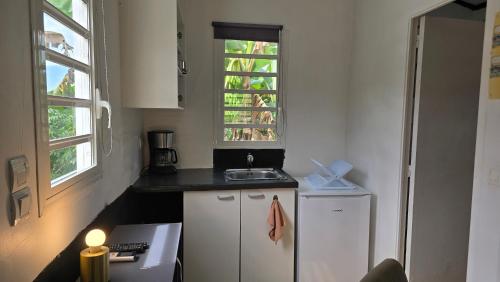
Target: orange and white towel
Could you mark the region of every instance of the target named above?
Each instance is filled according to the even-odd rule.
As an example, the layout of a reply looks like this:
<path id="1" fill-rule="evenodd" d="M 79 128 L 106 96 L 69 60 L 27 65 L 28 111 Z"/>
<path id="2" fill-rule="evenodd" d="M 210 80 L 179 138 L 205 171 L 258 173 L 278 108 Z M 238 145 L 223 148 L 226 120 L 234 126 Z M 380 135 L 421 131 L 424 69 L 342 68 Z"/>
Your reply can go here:
<path id="1" fill-rule="evenodd" d="M 283 236 L 284 228 L 286 225 L 286 221 L 283 210 L 281 205 L 277 199 L 274 199 L 271 206 L 268 217 L 267 222 L 269 223 L 270 227 L 269 235 L 270 239 L 276 243 L 277 245 L 278 240 Z"/>

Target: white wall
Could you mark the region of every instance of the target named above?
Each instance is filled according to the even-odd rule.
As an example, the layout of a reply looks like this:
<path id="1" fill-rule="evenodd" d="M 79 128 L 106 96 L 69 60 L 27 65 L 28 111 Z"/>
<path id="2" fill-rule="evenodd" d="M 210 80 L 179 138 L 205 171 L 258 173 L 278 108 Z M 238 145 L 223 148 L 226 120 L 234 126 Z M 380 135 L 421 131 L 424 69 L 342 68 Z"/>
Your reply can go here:
<path id="1" fill-rule="evenodd" d="M 36 204 L 33 208 L 31 217 L 14 228 L 9 226 L 6 213 L 8 197 L 7 174 L 7 159 L 24 154 L 28 157 L 31 167 L 29 182 L 33 194 L 36 195 L 35 158 L 35 146 L 30 38 L 29 0 L 13 1 L 2 0 L 0 12 L 0 54 L 3 67 L 0 70 L 0 123 L 0 170 L 2 174 L 0 178 L 0 249 L 0 281 L 11 282 L 32 281 L 45 266 L 61 251 L 66 247 L 83 228 L 87 226 L 104 207 L 122 193 L 137 176 L 140 169 L 140 151 L 138 147 L 138 137 L 142 130 L 142 114 L 138 111 L 120 109 L 119 58 L 117 1 L 106 1 L 109 54 L 111 101 L 113 105 L 114 150 L 112 156 L 103 161 L 103 178 L 81 190 L 71 190 L 60 199 L 47 207 L 43 216 L 38 218 Z M 37 202 L 35 196 L 33 203 Z"/>
<path id="2" fill-rule="evenodd" d="M 397 257 L 398 249 L 399 215 L 401 188 L 401 176 L 403 112 L 409 36 L 410 19 L 450 1 L 444 0 L 403 0 L 399 1 L 385 0 L 374 1 L 358 0 L 355 3 L 355 21 L 351 79 L 348 106 L 347 145 L 347 159 L 353 163 L 356 170 L 352 175 L 353 179 L 374 192 L 371 243 L 373 264 L 377 263 L 388 257 Z M 491 34 L 491 26 L 486 32 Z"/>
<path id="3" fill-rule="evenodd" d="M 212 167 L 213 129 L 213 34 L 211 21 L 226 21 L 256 23 L 283 24 L 285 33 L 283 43 L 285 67 L 284 83 L 287 106 L 288 127 L 286 133 L 286 149 L 285 170 L 294 175 L 305 175 L 311 168 L 309 158 L 313 157 L 325 161 L 345 157 L 346 143 L 346 103 L 349 77 L 352 30 L 352 1 L 346 0 L 275 0 L 271 1 L 261 0 L 248 1 L 242 0 L 183 0 L 187 47 L 187 60 L 189 70 L 187 104 L 185 111 L 153 110 L 146 110 L 144 116 L 144 130 L 167 128 L 175 130 L 180 162 L 181 167 Z"/>
<path id="4" fill-rule="evenodd" d="M 493 28 L 495 13 L 500 11 L 500 0 L 489 0 L 487 10 L 483 64 L 483 70 L 478 121 L 478 138 L 476 144 L 476 154 L 475 177 L 472 206 L 471 225 L 469 248 L 468 281 L 473 282 L 479 281 L 484 282 L 500 282 L 500 226 L 498 216 L 500 212 L 500 185 L 489 181 L 490 171 L 494 169 L 499 173 L 500 167 L 500 133 L 498 123 L 500 119 L 500 100 L 488 100 L 488 87 L 490 60 L 490 53 L 492 42 Z"/>

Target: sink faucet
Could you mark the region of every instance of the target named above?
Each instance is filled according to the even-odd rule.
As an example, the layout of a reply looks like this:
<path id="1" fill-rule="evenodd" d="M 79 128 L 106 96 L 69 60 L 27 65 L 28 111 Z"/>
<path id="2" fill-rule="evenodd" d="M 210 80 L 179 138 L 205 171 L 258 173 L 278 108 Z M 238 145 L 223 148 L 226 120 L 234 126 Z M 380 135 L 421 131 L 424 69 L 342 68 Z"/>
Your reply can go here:
<path id="1" fill-rule="evenodd" d="M 248 169 L 252 168 L 254 159 L 254 156 L 250 153 L 248 153 L 247 158 L 247 165 Z"/>

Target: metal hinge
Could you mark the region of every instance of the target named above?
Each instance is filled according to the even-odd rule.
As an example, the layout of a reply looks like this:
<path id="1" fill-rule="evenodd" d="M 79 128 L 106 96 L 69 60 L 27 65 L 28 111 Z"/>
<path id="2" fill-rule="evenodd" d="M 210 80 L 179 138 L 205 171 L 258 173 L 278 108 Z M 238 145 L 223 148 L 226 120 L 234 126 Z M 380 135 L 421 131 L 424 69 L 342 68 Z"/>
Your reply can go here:
<path id="1" fill-rule="evenodd" d="M 407 169 L 407 176 L 409 179 L 412 175 L 412 167 L 410 164 Z"/>

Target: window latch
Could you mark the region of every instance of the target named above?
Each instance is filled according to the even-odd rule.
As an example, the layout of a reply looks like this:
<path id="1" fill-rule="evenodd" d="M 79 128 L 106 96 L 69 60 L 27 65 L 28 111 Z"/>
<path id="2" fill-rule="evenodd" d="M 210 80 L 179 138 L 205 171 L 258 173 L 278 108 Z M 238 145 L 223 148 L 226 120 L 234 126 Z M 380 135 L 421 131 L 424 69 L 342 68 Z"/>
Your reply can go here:
<path id="1" fill-rule="evenodd" d="M 102 117 L 102 109 L 104 108 L 107 110 L 108 114 L 108 124 L 107 129 L 111 128 L 111 119 L 112 113 L 111 106 L 109 102 L 110 101 L 102 100 L 101 98 L 100 91 L 97 87 L 96 90 L 96 117 L 97 119 L 101 119 Z"/>

